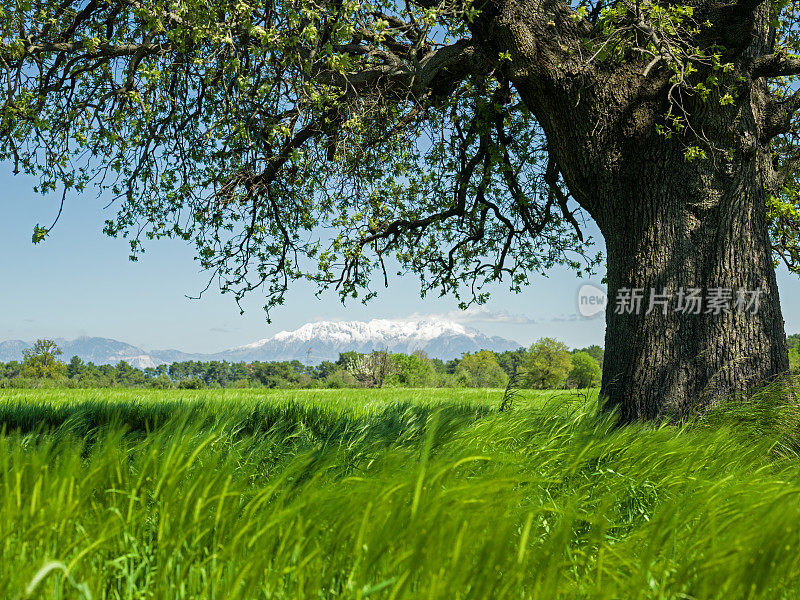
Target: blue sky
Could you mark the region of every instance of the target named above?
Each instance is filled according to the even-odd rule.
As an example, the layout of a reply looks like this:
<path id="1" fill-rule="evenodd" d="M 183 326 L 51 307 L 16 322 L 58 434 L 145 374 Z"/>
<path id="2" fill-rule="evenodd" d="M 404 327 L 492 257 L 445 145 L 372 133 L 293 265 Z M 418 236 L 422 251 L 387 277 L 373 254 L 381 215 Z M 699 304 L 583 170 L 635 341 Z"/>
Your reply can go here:
<path id="1" fill-rule="evenodd" d="M 108 238 L 102 234 L 103 221 L 114 213 L 93 193 L 69 196 L 59 223 L 45 242 L 33 246 L 31 236 L 34 225 L 49 226 L 57 213 L 60 197 L 38 195 L 32 192 L 33 179 L 11 175 L 11 165 L 0 163 L 0 196 L 3 208 L 0 223 L 0 282 L 0 339 L 74 338 L 82 335 L 111 337 L 151 350 L 171 348 L 196 352 L 212 352 L 264 338 L 284 329 L 294 329 L 309 321 L 447 316 L 491 335 L 500 335 L 527 345 L 541 336 L 555 337 L 574 347 L 604 342 L 603 318 L 585 319 L 577 316 L 576 293 L 582 282 L 571 270 L 555 269 L 548 278 L 538 277 L 519 295 L 498 286 L 488 304 L 463 314 L 454 298 L 420 298 L 416 276 L 391 278 L 388 290 L 381 289 L 378 297 L 365 306 L 356 301 L 343 307 L 334 293 L 315 297 L 313 287 L 299 284 L 291 291 L 284 306 L 276 308 L 268 325 L 257 292 L 244 302 L 245 314 L 241 316 L 235 302 L 212 287 L 199 301 L 185 298 L 197 294 L 207 282 L 194 260 L 190 245 L 170 240 L 151 243 L 137 263 L 128 262 L 129 249 L 126 240 Z M 800 279 L 780 268 L 778 276 L 787 333 L 800 332 Z"/>

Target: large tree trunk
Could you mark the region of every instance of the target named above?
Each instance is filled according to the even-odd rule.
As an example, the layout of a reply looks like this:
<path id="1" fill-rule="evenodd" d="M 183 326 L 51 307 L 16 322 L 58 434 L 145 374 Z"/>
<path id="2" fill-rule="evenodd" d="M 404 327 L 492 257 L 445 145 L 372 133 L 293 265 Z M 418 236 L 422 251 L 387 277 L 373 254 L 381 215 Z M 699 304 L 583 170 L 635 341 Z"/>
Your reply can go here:
<path id="1" fill-rule="evenodd" d="M 605 146 L 602 139 L 575 144 L 567 132 L 560 137 L 559 164 L 576 199 L 593 215 L 605 238 L 607 255 L 608 306 L 602 393 L 607 408 L 618 410 L 621 422 L 682 417 L 697 409 L 732 398 L 773 381 L 788 371 L 788 355 L 767 223 L 765 181 L 769 153 L 757 138 L 747 106 L 743 106 L 737 122 L 723 113 L 707 120 L 719 149 L 710 151 L 708 158 L 689 161 L 680 140 L 666 139 L 639 124 L 641 135 L 617 136 L 618 144 Z M 684 311 L 688 294 L 702 297 L 701 305 Z M 709 299 L 728 296 L 728 300 L 709 305 Z M 640 303 L 618 300 L 641 295 Z M 649 305 L 654 293 L 661 302 Z"/>
<path id="2" fill-rule="evenodd" d="M 663 418 L 680 418 L 695 409 L 727 399 L 774 380 L 788 370 L 786 342 L 767 228 L 765 198 L 756 158 L 739 160 L 724 170 L 688 163 L 683 156 L 651 156 L 643 156 L 637 171 L 628 172 L 608 203 L 629 207 L 603 226 L 607 249 L 607 274 L 609 297 L 602 393 L 608 408 L 617 409 L 622 422 Z M 687 300 L 690 288 L 699 289 L 702 305 Z M 631 299 L 639 293 L 624 290 L 642 289 L 640 307 Z M 651 297 L 662 301 L 651 304 Z"/>
<path id="3" fill-rule="evenodd" d="M 510 52 L 509 76 L 546 133 L 549 154 L 574 199 L 593 217 L 606 239 L 609 300 L 602 391 L 607 408 L 618 410 L 621 422 L 680 417 L 700 407 L 728 399 L 775 380 L 788 371 L 788 355 L 767 225 L 765 189 L 771 170 L 764 83 L 747 79 L 749 61 L 770 51 L 769 8 L 763 5 L 755 20 L 741 19 L 742 30 L 720 29 L 737 48 L 734 72 L 719 76 L 732 92 L 728 102 L 691 93 L 672 95 L 674 72 L 660 63 L 649 69 L 635 61 L 586 64 L 583 46 L 561 47 L 547 42 L 585 35 L 568 13 L 556 26 L 562 37 L 549 35 L 553 22 L 543 20 L 541 14 L 561 14 L 551 0 L 509 1 L 500 3 L 492 34 L 499 48 Z M 678 293 L 697 288 L 703 300 L 699 313 L 675 310 Z M 642 290 L 640 311 L 618 311 L 617 295 L 624 290 Z M 658 131 L 676 115 L 688 116 L 688 126 L 667 136 Z M 733 296 L 725 310 L 709 309 L 707 302 L 716 292 Z M 672 295 L 671 302 L 647 313 L 652 292 Z M 747 302 L 760 290 L 758 307 L 735 307 L 739 291 Z M 689 160 L 686 153 L 692 146 L 704 149 L 706 157 Z"/>

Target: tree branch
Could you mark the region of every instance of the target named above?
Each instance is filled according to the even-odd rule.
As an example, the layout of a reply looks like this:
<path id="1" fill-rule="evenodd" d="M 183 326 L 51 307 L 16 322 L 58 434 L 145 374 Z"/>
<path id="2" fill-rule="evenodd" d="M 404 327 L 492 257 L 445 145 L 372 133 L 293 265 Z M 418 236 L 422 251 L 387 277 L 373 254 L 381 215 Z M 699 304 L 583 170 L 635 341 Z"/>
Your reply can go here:
<path id="1" fill-rule="evenodd" d="M 402 62 L 398 59 L 391 64 L 378 65 L 349 73 L 341 73 L 337 71 L 321 70 L 315 74 L 317 81 L 345 89 L 350 88 L 360 91 L 372 91 L 379 87 L 398 87 L 404 91 L 420 94 L 430 91 L 435 95 L 444 95 L 452 91 L 453 86 L 469 75 L 485 73 L 491 69 L 492 63 L 487 54 L 469 40 L 462 39 L 452 44 L 430 52 L 415 65 Z"/>
<path id="2" fill-rule="evenodd" d="M 767 0 L 740 0 L 736 2 L 731 6 L 735 7 L 743 12 L 751 12 L 753 11 L 763 4 Z"/>
<path id="3" fill-rule="evenodd" d="M 764 132 L 766 139 L 771 139 L 782 134 L 787 133 L 791 130 L 793 117 L 800 109 L 800 90 L 799 90 L 781 102 L 773 101 L 769 107 L 765 117 Z"/>
<path id="4" fill-rule="evenodd" d="M 561 189 L 558 183 L 559 169 L 556 163 L 551 157 L 549 160 L 545 175 L 545 181 L 548 185 L 550 194 L 554 195 L 556 198 L 563 217 L 568 221 L 573 228 L 580 241 L 584 242 L 583 233 L 574 215 L 568 208 L 568 199 Z"/>
<path id="5" fill-rule="evenodd" d="M 95 50 L 91 50 L 81 41 L 78 42 L 44 43 L 38 44 L 26 43 L 20 56 L 12 57 L 9 51 L 3 47 L 4 52 L 0 56 L 5 60 L 17 60 L 32 56 L 56 52 L 68 54 L 86 51 L 85 58 L 112 58 L 136 55 L 140 53 L 147 54 L 162 54 L 171 50 L 171 45 L 167 43 L 119 44 L 100 44 Z"/>
<path id="6" fill-rule="evenodd" d="M 800 58 L 796 57 L 789 57 L 782 53 L 775 53 L 756 58 L 752 63 L 750 68 L 750 72 L 753 78 L 768 77 L 775 77 L 800 75 Z"/>
<path id="7" fill-rule="evenodd" d="M 716 8 L 720 11 L 721 14 L 738 19 L 748 17 L 752 17 L 755 11 L 767 1 L 765 0 L 739 0 L 729 4 L 717 4 Z"/>
<path id="8" fill-rule="evenodd" d="M 718 42 L 726 48 L 726 55 L 731 56 L 737 55 L 752 43 L 754 30 L 759 12 L 767 0 L 739 0 L 729 4 L 711 3 L 708 20 L 715 25 L 711 30 Z"/>

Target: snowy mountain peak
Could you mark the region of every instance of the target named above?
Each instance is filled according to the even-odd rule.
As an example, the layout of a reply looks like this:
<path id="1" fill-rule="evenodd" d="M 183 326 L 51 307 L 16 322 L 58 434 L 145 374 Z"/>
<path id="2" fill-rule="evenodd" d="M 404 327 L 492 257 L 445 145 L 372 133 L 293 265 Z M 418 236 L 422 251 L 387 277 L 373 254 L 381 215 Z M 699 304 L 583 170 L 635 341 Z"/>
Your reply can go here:
<path id="1" fill-rule="evenodd" d="M 418 320 L 402 320 L 374 319 L 368 322 L 356 321 L 323 321 L 308 323 L 293 331 L 281 331 L 269 338 L 233 349 L 224 353 L 232 356 L 249 357 L 258 356 L 250 360 L 299 360 L 312 363 L 324 360 L 335 360 L 339 353 L 348 351 L 367 352 L 380 349 L 387 349 L 392 352 L 410 352 L 422 350 L 432 357 L 448 359 L 457 357 L 464 353 L 485 349 L 501 351 L 515 349 L 521 345 L 516 342 L 498 337 L 487 337 L 480 332 L 455 321 L 429 318 Z"/>
<path id="2" fill-rule="evenodd" d="M 336 341 L 340 343 L 393 342 L 408 339 L 421 341 L 431 340 L 444 335 L 461 335 L 473 338 L 480 335 L 480 333 L 463 325 L 452 321 L 431 319 L 418 321 L 402 320 L 374 319 L 368 322 L 352 321 L 324 321 L 308 323 L 293 331 L 281 331 L 274 336 L 246 347 L 257 347 L 271 341 L 280 342 L 322 340 Z"/>
<path id="3" fill-rule="evenodd" d="M 304 363 L 317 364 L 325 360 L 335 361 L 342 352 L 354 351 L 367 353 L 376 350 L 410 353 L 421 349 L 431 357 L 446 360 L 483 349 L 498 351 L 513 350 L 521 346 L 516 342 L 498 337 L 489 337 L 476 330 L 453 321 L 428 318 L 420 320 L 400 320 L 374 319 L 368 322 L 352 321 L 324 321 L 308 323 L 293 331 L 282 331 L 269 338 L 213 354 L 191 354 L 175 350 L 147 351 L 112 339 L 83 337 L 72 341 L 57 340 L 66 360 L 74 355 L 97 364 L 115 364 L 123 360 L 139 368 L 153 367 L 160 364 L 190 360 L 208 361 L 215 360 L 232 362 L 247 361 L 285 361 L 298 360 Z M 23 349 L 30 347 L 30 343 L 18 341 L 0 342 L 0 361 L 21 360 Z"/>

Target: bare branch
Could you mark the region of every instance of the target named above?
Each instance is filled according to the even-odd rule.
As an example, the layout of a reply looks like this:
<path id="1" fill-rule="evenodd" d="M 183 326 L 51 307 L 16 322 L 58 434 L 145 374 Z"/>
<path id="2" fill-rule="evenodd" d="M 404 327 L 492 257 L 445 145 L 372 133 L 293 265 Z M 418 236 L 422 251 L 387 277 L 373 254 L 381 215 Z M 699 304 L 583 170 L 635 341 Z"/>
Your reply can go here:
<path id="1" fill-rule="evenodd" d="M 558 166 L 552 158 L 549 158 L 548 164 L 545 175 L 545 182 L 550 186 L 550 192 L 556 198 L 563 217 L 568 221 L 575 231 L 580 241 L 584 240 L 582 231 L 572 212 L 568 208 L 568 199 L 558 184 L 559 171 Z"/>

